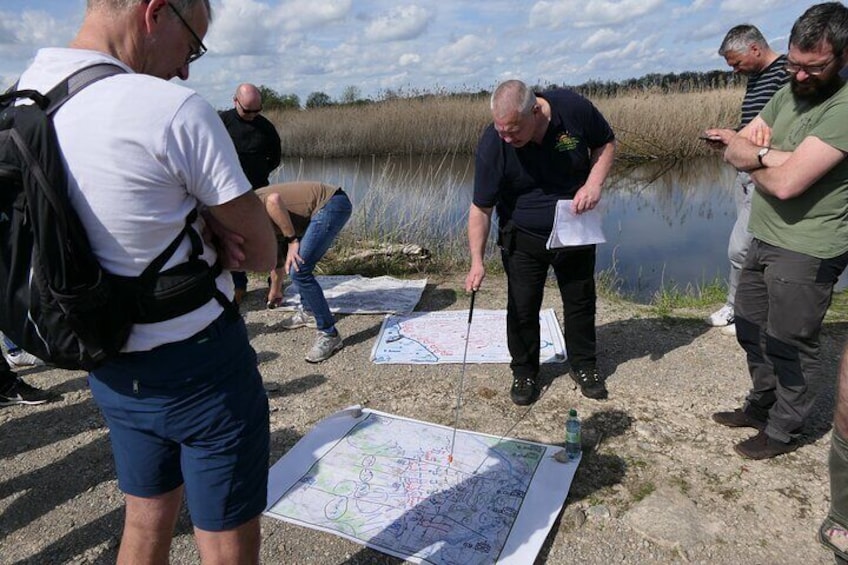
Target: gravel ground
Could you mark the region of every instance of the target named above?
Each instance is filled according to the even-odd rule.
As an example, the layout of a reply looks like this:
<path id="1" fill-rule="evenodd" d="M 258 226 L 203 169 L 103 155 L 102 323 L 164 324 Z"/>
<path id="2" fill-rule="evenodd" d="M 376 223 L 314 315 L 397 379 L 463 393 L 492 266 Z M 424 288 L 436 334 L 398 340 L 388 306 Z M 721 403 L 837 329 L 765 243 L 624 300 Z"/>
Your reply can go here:
<path id="1" fill-rule="evenodd" d="M 600 368 L 608 376 L 609 400 L 596 402 L 581 396 L 565 373 L 567 365 L 544 366 L 542 377 L 546 388 L 540 400 L 530 408 L 518 408 L 508 400 L 510 377 L 507 365 L 474 365 L 467 367 L 461 428 L 560 445 L 567 410 L 575 406 L 584 420 L 584 455 L 562 514 L 545 542 L 537 563 L 577 563 L 830 564 L 833 557 L 819 546 L 814 536 L 829 504 L 827 460 L 837 361 L 848 327 L 829 323 L 824 330 L 822 391 L 806 435 L 804 448 L 766 463 L 744 461 L 732 451 L 733 444 L 753 434 L 712 424 L 710 413 L 739 406 L 749 385 L 743 355 L 735 341 L 700 321 L 707 312 L 688 311 L 661 318 L 650 308 L 612 300 L 599 300 L 598 321 Z M 106 430 L 81 373 L 36 368 L 21 372 L 31 384 L 61 393 L 61 401 L 37 407 L 0 408 L 0 563 L 110 563 L 115 561 L 122 523 L 122 498 L 117 489 Z M 382 321 L 382 316 L 344 316 L 338 322 L 347 346 L 329 361 L 313 366 L 302 360 L 312 338 L 311 330 L 275 331 L 272 326 L 281 313 L 264 310 L 264 290 L 256 287 L 248 294 L 245 316 L 271 401 L 271 461 L 276 461 L 322 418 L 352 403 L 399 415 L 452 426 L 459 365 L 412 366 L 371 364 L 368 356 Z M 402 562 L 332 535 L 262 518 L 263 563 L 386 564 Z M 468 301 L 458 277 L 431 278 L 417 310 L 467 309 Z M 187 516 L 181 516 L 171 553 L 172 563 L 199 563 Z M 478 295 L 476 308 L 505 308 L 504 281 L 490 277 Z M 548 289 L 545 305 L 561 312 L 554 289 Z"/>

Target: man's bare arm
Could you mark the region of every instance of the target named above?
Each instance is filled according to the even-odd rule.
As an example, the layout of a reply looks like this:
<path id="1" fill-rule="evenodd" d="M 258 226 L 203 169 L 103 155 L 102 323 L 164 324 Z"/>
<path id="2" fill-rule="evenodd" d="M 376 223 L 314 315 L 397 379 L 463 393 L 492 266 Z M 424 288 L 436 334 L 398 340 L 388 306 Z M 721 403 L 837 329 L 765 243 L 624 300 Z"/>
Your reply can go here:
<path id="1" fill-rule="evenodd" d="M 243 238 L 242 249 L 245 257 L 238 268 L 243 270 L 258 271 L 266 271 L 272 269 L 276 262 L 276 242 L 270 220 L 259 198 L 251 191 L 223 204 L 208 207 L 207 211 L 224 229 L 237 234 Z"/>
<path id="2" fill-rule="evenodd" d="M 572 205 L 572 210 L 578 214 L 594 208 L 600 200 L 603 185 L 613 165 L 616 144 L 614 140 L 591 151 L 591 168 L 590 173 L 584 185 L 575 194 Z"/>
<path id="3" fill-rule="evenodd" d="M 813 136 L 806 137 L 795 150 L 790 152 L 772 149 L 764 156 L 762 168 L 757 157 L 762 147 L 753 141 L 758 131 L 768 131 L 764 121 L 758 116 L 732 139 L 725 153 L 725 160 L 738 169 L 749 171 L 758 189 L 762 192 L 783 200 L 799 196 L 841 161 L 845 157 L 845 153 Z"/>
<path id="4" fill-rule="evenodd" d="M 279 194 L 272 192 L 265 196 L 264 206 L 267 213 L 272 222 L 276 225 L 280 232 L 283 236 L 291 238 L 296 235 L 289 211 L 284 205 L 283 201 Z"/>
<path id="5" fill-rule="evenodd" d="M 768 153 L 763 160 L 764 167 L 753 171 L 751 176 L 758 188 L 763 192 L 782 200 L 794 198 L 802 194 L 829 171 L 845 158 L 845 153 L 813 136 L 809 136 L 791 153 L 784 152 Z"/>
<path id="6" fill-rule="evenodd" d="M 471 258 L 471 265 L 466 280 L 466 291 L 478 290 L 485 276 L 485 268 L 484 263 L 485 249 L 491 224 L 492 208 L 482 208 L 472 204 L 469 211 L 468 232 L 469 249 Z"/>

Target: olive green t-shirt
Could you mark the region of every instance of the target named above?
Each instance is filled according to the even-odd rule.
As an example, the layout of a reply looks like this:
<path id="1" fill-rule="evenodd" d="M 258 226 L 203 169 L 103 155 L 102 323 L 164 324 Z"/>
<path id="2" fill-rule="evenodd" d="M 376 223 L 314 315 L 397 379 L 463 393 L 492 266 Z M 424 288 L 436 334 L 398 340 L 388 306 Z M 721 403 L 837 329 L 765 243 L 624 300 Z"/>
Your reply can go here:
<path id="1" fill-rule="evenodd" d="M 802 194 L 784 201 L 757 191 L 753 196 L 749 229 L 755 237 L 772 245 L 824 259 L 836 257 L 848 251 L 848 160 L 844 159 Z M 848 153 L 848 84 L 844 86 L 826 101 L 813 106 L 803 101 L 796 101 L 788 85 L 777 92 L 761 112 L 761 116 L 772 129 L 772 147 L 784 151 L 794 151 L 807 136 L 814 136 L 827 144 Z"/>

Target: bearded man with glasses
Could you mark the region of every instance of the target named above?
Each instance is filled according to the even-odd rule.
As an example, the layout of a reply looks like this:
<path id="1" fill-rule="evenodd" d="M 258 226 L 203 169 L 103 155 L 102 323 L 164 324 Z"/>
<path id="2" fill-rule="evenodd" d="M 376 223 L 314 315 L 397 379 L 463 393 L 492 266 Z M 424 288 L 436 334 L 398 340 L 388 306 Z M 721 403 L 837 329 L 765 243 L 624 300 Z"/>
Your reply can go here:
<path id="1" fill-rule="evenodd" d="M 848 9 L 837 1 L 812 6 L 795 22 L 790 35 L 786 66 L 791 82 L 776 93 L 760 114 L 731 139 L 724 158 L 738 169 L 748 171 L 756 186 L 749 225 L 753 238 L 740 278 L 736 301 L 737 340 L 746 353 L 752 386 L 741 409 L 713 414 L 713 419 L 724 426 L 755 428 L 759 433 L 735 445 L 735 450 L 746 459 L 768 459 L 794 450 L 801 444 L 803 428 L 811 412 L 820 380 L 820 330 L 831 299 L 834 285 L 848 263 L 848 143 L 848 88 L 839 73 L 848 58 Z"/>
<path id="2" fill-rule="evenodd" d="M 260 114 L 262 110 L 262 98 L 259 89 L 252 84 L 247 83 L 239 85 L 233 97 L 234 107 L 219 114 L 235 146 L 239 161 L 254 190 L 270 184 L 269 177 L 273 170 L 277 168 L 281 161 L 281 140 L 275 127 L 270 121 Z M 245 272 L 233 271 L 236 304 L 240 304 L 247 290 L 247 276 Z"/>
<path id="3" fill-rule="evenodd" d="M 115 275 L 135 277 L 187 227 L 198 234 L 206 227 L 214 232 L 217 247 L 196 237 L 194 246 L 185 237 L 164 268 L 207 262 L 215 296 L 198 307 L 194 304 L 133 326 L 124 350 L 89 373 L 90 390 L 108 425 L 120 490 L 125 494 L 126 517 L 117 563 L 167 563 L 174 527 L 185 494 L 202 563 L 258 563 L 260 534 L 259 517 L 266 503 L 269 445 L 268 403 L 243 321 L 232 304 L 233 288 L 228 267 L 268 272 L 276 263 L 276 242 L 263 207 L 240 167 L 233 145 L 215 110 L 195 92 L 168 80 L 189 78 L 189 65 L 207 51 L 202 41 L 211 19 L 209 0 L 89 0 L 82 25 L 70 48 L 42 48 L 19 80 L 19 87 L 46 92 L 79 70 L 106 63 L 120 71 L 82 89 L 55 112 L 54 123 L 69 177 L 69 196 L 101 265 Z M 203 207 L 203 220 L 194 212 Z"/>

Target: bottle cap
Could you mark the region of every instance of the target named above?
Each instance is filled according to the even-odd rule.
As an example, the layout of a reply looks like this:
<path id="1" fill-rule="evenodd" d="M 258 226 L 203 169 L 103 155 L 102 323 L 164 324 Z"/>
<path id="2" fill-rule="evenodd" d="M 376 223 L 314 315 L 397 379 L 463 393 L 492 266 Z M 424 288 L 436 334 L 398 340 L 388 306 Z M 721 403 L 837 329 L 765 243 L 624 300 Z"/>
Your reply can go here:
<path id="1" fill-rule="evenodd" d="M 577 416 L 577 412 L 576 409 L 572 408 L 571 410 L 570 408 L 569 415 L 571 417 L 575 417 Z"/>

